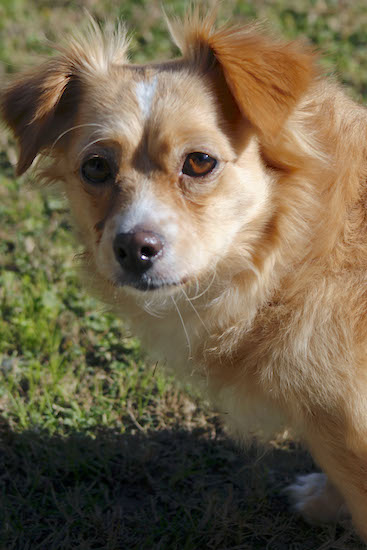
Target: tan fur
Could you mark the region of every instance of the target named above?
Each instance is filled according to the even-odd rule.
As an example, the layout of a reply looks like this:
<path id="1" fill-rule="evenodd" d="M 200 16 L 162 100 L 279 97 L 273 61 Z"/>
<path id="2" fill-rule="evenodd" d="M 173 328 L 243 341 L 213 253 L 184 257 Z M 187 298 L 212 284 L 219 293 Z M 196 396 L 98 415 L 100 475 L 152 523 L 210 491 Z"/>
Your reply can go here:
<path id="1" fill-rule="evenodd" d="M 40 176 L 61 182 L 74 216 L 76 229 L 85 247 L 85 277 L 90 287 L 121 316 L 127 317 L 152 354 L 165 358 L 180 377 L 192 378 L 207 391 L 237 438 L 244 439 L 253 432 L 269 435 L 278 420 L 296 428 L 337 490 L 325 483 L 296 506 L 310 518 L 334 494 L 341 494 L 362 537 L 367 541 L 367 275 L 367 111 L 351 101 L 337 85 L 319 77 L 313 54 L 304 45 L 279 43 L 253 27 L 214 28 L 213 13 L 202 20 L 195 10 L 183 24 L 171 23 L 172 32 L 183 53 L 182 59 L 139 67 L 127 64 L 125 35 L 104 39 L 95 27 L 87 40 L 75 41 L 60 56 L 12 82 L 2 94 L 2 114 L 20 142 L 19 174 L 26 170 L 39 152 L 45 160 Z M 165 254 L 153 267 L 153 276 L 164 285 L 159 290 L 139 291 L 121 283 L 121 271 L 111 249 L 118 226 L 137 219 L 165 237 Z M 80 165 L 88 152 L 105 155 L 118 168 L 113 184 L 99 187 L 87 184 L 80 175 Z M 186 154 L 204 151 L 219 161 L 216 169 L 201 180 L 181 174 Z M 337 518 L 335 501 L 324 517 Z M 300 500 L 308 491 L 295 491 Z"/>

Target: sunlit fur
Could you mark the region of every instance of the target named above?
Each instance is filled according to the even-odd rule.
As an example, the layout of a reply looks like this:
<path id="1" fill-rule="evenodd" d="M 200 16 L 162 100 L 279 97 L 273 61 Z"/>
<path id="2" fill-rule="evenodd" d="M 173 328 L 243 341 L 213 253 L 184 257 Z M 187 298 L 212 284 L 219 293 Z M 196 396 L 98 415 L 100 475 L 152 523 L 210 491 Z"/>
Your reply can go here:
<path id="1" fill-rule="evenodd" d="M 171 31 L 184 56 L 170 62 L 140 66 L 129 65 L 126 57 L 127 41 L 123 29 L 103 36 L 94 23 L 84 38 L 73 39 L 53 60 L 13 80 L 2 94 L 2 114 L 21 146 L 18 173 L 24 172 L 41 153 L 40 178 L 60 182 L 70 203 L 77 233 L 85 247 L 84 277 L 89 287 L 130 324 L 154 356 L 166 359 L 172 369 L 207 392 L 236 438 L 244 440 L 252 433 L 268 438 L 280 421 L 298 430 L 314 457 L 345 500 L 359 533 L 367 541 L 367 189 L 367 112 L 347 97 L 338 85 L 321 77 L 313 54 L 305 44 L 286 44 L 264 34 L 255 26 L 215 28 L 213 13 L 202 19 L 195 9 L 184 22 L 170 22 Z M 152 275 L 167 285 L 158 290 L 145 292 L 119 285 L 120 269 L 113 255 L 112 240 L 120 223 L 128 228 L 138 220 L 165 235 L 166 251 Z M 105 152 L 117 166 L 116 183 L 99 188 L 86 184 L 80 176 L 80 165 L 86 153 Z M 180 174 L 186 153 L 204 150 L 219 161 L 218 169 L 199 181 Z M 296 488 L 297 508 L 312 520 L 333 490 L 323 480 L 316 502 L 302 500 L 302 489 Z M 325 517 L 336 518 L 335 502 Z M 320 492 L 325 485 L 327 492 L 320 500 Z"/>

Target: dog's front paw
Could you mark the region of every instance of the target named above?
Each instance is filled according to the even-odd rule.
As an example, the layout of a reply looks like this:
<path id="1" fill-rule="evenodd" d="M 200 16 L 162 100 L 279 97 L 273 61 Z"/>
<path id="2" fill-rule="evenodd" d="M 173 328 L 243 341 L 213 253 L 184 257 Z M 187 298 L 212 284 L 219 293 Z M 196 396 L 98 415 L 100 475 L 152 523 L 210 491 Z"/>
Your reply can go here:
<path id="1" fill-rule="evenodd" d="M 311 523 L 335 522 L 348 516 L 347 508 L 341 495 L 329 481 L 326 475 L 321 473 L 315 473 L 297 477 L 295 483 L 287 487 L 285 491 L 288 495 L 295 510 L 303 516 L 305 520 Z"/>

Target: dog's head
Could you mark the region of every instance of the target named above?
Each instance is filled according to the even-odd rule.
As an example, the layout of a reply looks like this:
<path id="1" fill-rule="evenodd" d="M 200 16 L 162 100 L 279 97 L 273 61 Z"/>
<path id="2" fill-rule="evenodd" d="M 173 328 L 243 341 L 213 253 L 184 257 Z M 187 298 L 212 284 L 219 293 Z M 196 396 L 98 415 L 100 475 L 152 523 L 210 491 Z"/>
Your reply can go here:
<path id="1" fill-rule="evenodd" d="M 171 25 L 173 34 L 183 53 L 183 58 L 165 63 L 136 66 L 128 63 L 126 56 L 127 43 L 123 31 L 104 37 L 96 27 L 84 39 L 72 41 L 59 55 L 37 69 L 14 80 L 2 94 L 2 114 L 18 140 L 20 149 L 18 173 L 24 173 L 39 153 L 49 159 L 47 178 L 62 181 L 78 228 L 90 257 L 90 265 L 102 278 L 118 286 L 129 286 L 139 290 L 174 289 L 206 276 L 218 266 L 250 256 L 271 213 L 271 172 L 265 167 L 258 142 L 275 140 L 312 79 L 312 55 L 291 44 L 279 44 L 250 27 L 214 29 L 211 15 L 203 20 L 194 13 L 184 23 Z"/>

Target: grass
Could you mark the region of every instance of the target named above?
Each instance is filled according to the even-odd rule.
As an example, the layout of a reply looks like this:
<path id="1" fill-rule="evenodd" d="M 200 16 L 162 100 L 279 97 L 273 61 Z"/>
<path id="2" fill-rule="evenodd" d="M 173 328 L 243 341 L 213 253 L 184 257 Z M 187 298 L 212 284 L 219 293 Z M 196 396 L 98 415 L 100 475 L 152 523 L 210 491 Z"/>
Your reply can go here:
<path id="1" fill-rule="evenodd" d="M 83 550 L 203 549 L 230 550 L 326 550 L 337 549 L 356 550 L 362 547 L 349 525 L 311 527 L 289 512 L 282 488 L 299 473 L 313 470 L 312 460 L 294 442 L 278 441 L 264 457 L 252 448 L 241 452 L 224 434 L 214 413 L 187 390 L 177 388 L 160 365 L 150 364 L 136 341 L 117 320 L 84 292 L 76 278 L 75 245 L 71 236 L 66 207 L 59 197 L 33 190 L 30 176 L 19 179 L 14 177 L 15 145 L 4 131 L 0 135 L 0 480 L 0 548 L 4 550 Z M 84 6 L 100 21 L 106 15 L 126 18 L 134 32 L 132 58 L 138 62 L 175 53 L 165 30 L 158 1 L 72 0 L 0 0 L 0 71 L 2 79 L 50 51 L 46 42 L 80 24 L 85 17 Z M 257 17 L 269 19 L 271 26 L 290 38 L 304 34 L 325 52 L 325 72 L 335 72 L 357 99 L 367 96 L 367 9 L 364 0 L 273 0 L 241 1 L 229 0 L 223 4 L 222 18 L 234 13 L 236 19 Z M 164 5 L 181 14 L 185 7 L 185 1 L 169 0 Z"/>

